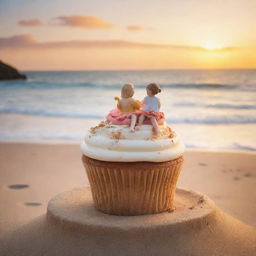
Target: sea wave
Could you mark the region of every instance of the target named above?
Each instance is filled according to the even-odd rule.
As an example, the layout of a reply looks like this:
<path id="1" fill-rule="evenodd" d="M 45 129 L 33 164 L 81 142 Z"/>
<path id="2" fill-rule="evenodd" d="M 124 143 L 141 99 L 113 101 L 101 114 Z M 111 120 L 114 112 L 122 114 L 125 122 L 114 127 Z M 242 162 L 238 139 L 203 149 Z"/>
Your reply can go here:
<path id="1" fill-rule="evenodd" d="M 173 118 L 169 118 L 167 117 L 166 121 L 171 124 L 173 123 L 180 124 L 184 123 L 185 124 L 205 124 L 209 125 L 228 124 L 255 124 L 256 122 L 256 117 L 246 116 L 229 116 L 225 117 L 221 116 L 215 116 L 213 117 L 198 117 L 180 118 L 181 117 Z"/>
<path id="2" fill-rule="evenodd" d="M 44 111 L 39 110 L 35 110 L 13 109 L 9 108 L 11 109 L 2 109 L 1 108 L 0 113 L 22 114 L 27 115 L 44 116 L 47 117 L 66 118 L 76 118 L 95 119 L 99 119 L 101 120 L 105 118 L 103 115 L 91 114 L 70 113 L 60 112 L 56 112 L 44 110 Z"/>
<path id="3" fill-rule="evenodd" d="M 232 104 L 224 104 L 219 103 L 213 104 L 202 104 L 191 102 L 176 102 L 178 103 L 174 103 L 173 106 L 182 107 L 190 107 L 206 108 L 223 109 L 256 109 L 256 105 L 254 103 L 253 105 L 247 104 L 236 105 Z"/>
<path id="4" fill-rule="evenodd" d="M 167 114 L 166 122 L 172 124 L 172 123 L 179 124 L 216 124 L 214 125 L 221 124 L 256 124 L 256 117 L 252 116 L 242 116 L 238 115 L 234 116 L 218 116 L 210 117 L 212 116 L 204 117 L 170 117 L 169 118 Z M 75 118 L 94 119 L 103 120 L 105 119 L 105 115 L 90 113 L 91 114 L 86 113 L 72 112 L 72 113 L 52 111 L 48 110 L 34 110 L 16 109 L 11 108 L 7 109 L 0 109 L 0 113 L 8 113 L 19 114 L 32 115 L 49 117 L 64 118 Z"/>
<path id="5" fill-rule="evenodd" d="M 205 106 L 208 108 L 213 108 L 228 109 L 256 109 L 256 105 L 246 105 L 248 104 L 240 105 L 224 104 L 210 104 Z"/>
<path id="6" fill-rule="evenodd" d="M 256 151 L 256 147 L 253 147 L 248 145 L 244 145 L 237 143 L 233 143 L 233 145 L 229 148 L 237 150 L 245 150 L 252 151 Z"/>
<path id="7" fill-rule="evenodd" d="M 0 82 L 0 88 L 7 87 L 29 88 L 50 89 L 54 89 L 59 88 L 57 89 L 68 88 L 85 88 L 100 89 L 109 90 L 109 89 L 113 90 L 115 89 L 120 90 L 123 84 L 111 83 L 102 83 L 80 82 L 74 82 L 76 83 L 64 81 L 58 82 L 37 81 L 31 80 L 27 81 L 8 81 Z M 255 88 L 247 85 L 235 85 L 229 84 L 207 83 L 169 83 L 167 84 L 161 84 L 161 88 L 174 89 L 198 89 L 213 90 L 217 89 L 226 90 L 236 90 L 255 91 Z M 136 89 L 145 89 L 146 84 L 135 84 Z"/>
<path id="8" fill-rule="evenodd" d="M 209 147 L 209 145 L 204 145 L 206 146 L 194 144 L 189 143 L 185 143 L 186 148 L 191 149 L 199 149 L 216 150 L 227 150 L 244 151 L 256 151 L 256 147 L 254 147 L 250 145 L 244 145 L 236 143 L 234 143 L 227 145 L 224 146 L 222 145 L 217 146 Z"/>

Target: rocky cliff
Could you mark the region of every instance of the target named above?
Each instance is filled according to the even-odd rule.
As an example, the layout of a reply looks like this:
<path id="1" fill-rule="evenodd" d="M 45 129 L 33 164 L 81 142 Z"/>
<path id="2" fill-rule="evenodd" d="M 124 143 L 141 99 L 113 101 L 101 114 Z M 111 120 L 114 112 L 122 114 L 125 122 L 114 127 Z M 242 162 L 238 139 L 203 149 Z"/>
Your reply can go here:
<path id="1" fill-rule="evenodd" d="M 5 63 L 0 60 L 0 80 L 4 80 L 21 79 L 26 79 L 26 75 L 22 74 L 19 73 L 18 70 L 11 66 Z"/>

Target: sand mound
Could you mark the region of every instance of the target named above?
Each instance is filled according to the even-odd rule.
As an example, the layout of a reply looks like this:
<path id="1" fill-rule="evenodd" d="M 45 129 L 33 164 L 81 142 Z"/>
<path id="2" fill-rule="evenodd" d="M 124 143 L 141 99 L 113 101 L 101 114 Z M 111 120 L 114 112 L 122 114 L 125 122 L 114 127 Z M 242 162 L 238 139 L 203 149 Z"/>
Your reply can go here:
<path id="1" fill-rule="evenodd" d="M 176 211 L 152 215 L 136 216 L 117 216 L 101 213 L 94 208 L 89 188 L 78 188 L 58 195 L 49 202 L 47 214 L 40 216 L 21 228 L 4 237 L 1 242 L 0 255 L 63 255 L 93 255 L 97 256 L 108 255 L 134 256 L 149 255 L 178 255 L 209 256 L 213 255 L 224 256 L 230 255 L 235 256 L 241 255 L 250 256 L 256 255 L 256 229 L 246 225 L 222 212 L 209 198 L 196 192 L 182 189 L 177 189 L 175 200 Z"/>

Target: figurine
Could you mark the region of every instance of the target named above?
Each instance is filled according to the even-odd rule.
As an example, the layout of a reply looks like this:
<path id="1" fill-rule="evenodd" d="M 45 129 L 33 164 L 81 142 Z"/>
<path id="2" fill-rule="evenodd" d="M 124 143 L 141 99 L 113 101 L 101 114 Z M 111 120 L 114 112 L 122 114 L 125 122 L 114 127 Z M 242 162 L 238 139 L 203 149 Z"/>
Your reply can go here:
<path id="1" fill-rule="evenodd" d="M 160 101 L 155 95 L 161 92 L 161 90 L 158 84 L 154 83 L 150 83 L 146 88 L 148 96 L 145 97 L 142 102 L 143 106 L 141 114 L 139 117 L 138 125 L 135 128 L 135 130 L 139 130 L 145 118 L 151 119 L 150 120 L 150 121 L 154 129 L 154 134 L 156 137 L 160 135 L 160 130 L 158 124 L 158 120 L 162 118 L 163 113 L 159 111 L 161 106 Z"/>
<path id="2" fill-rule="evenodd" d="M 118 101 L 117 106 L 118 111 L 114 110 L 110 112 L 109 117 L 116 123 L 125 124 L 130 125 L 130 131 L 133 132 L 136 130 L 134 128 L 137 121 L 137 115 L 139 114 L 138 110 L 140 110 L 141 106 L 141 102 L 132 98 L 134 94 L 134 85 L 131 83 L 127 83 L 122 87 L 121 94 L 121 100 L 119 97 L 115 97 L 115 101 L 116 99 Z"/>

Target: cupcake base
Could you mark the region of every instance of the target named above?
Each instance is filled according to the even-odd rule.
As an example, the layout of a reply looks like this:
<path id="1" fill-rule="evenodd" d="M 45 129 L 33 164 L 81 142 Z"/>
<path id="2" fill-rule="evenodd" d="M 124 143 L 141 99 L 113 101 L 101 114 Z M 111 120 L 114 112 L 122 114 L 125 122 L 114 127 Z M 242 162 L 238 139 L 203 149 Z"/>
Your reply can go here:
<path id="1" fill-rule="evenodd" d="M 152 214 L 172 210 L 173 206 L 173 199 L 175 192 L 177 181 L 183 161 L 183 157 L 181 156 L 173 160 L 164 162 L 109 162 L 96 160 L 83 155 L 82 160 L 86 170 L 91 188 L 93 200 L 96 208 L 104 213 L 118 215 L 135 215 Z"/>

